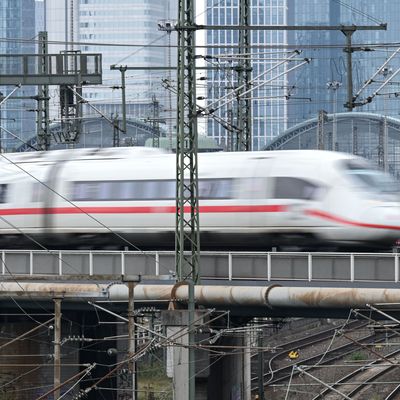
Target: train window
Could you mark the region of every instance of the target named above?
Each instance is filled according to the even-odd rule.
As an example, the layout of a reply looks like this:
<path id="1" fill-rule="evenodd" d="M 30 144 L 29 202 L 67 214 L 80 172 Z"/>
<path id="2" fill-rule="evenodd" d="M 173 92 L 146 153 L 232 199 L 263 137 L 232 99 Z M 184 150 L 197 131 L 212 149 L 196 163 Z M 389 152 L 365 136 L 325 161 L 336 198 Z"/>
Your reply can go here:
<path id="1" fill-rule="evenodd" d="M 276 177 L 275 179 L 274 198 L 285 199 L 292 199 L 313 200 L 319 197 L 321 193 L 321 188 L 318 186 L 310 182 L 303 179 L 290 177 Z"/>
<path id="2" fill-rule="evenodd" d="M 92 181 L 94 182 L 74 182 L 72 194 L 72 199 L 76 201 L 87 201 L 91 200 L 96 199 L 98 200 L 100 196 L 99 193 L 100 182 Z"/>
<path id="3" fill-rule="evenodd" d="M 169 181 L 159 181 L 158 184 L 159 195 L 161 199 L 169 200 L 170 199 L 175 199 L 176 193 L 176 184 L 175 180 L 171 180 Z"/>
<path id="4" fill-rule="evenodd" d="M 146 181 L 90 181 L 72 182 L 72 200 L 77 201 L 121 201 L 144 200 L 170 200 L 175 198 L 175 181 L 162 181 L 152 180 Z"/>
<path id="5" fill-rule="evenodd" d="M 175 180 L 140 180 L 136 181 L 90 181 L 72 182 L 72 200 L 77 201 L 106 201 L 161 200 L 171 200 L 175 199 L 176 193 L 176 187 Z M 199 199 L 224 199 L 232 197 L 232 179 L 226 178 L 221 179 L 207 179 L 199 180 Z"/>
<path id="6" fill-rule="evenodd" d="M 5 203 L 7 202 L 7 198 L 8 186 L 7 184 L 0 184 L 0 203 Z"/>
<path id="7" fill-rule="evenodd" d="M 150 181 L 134 181 L 130 182 L 132 194 L 131 195 L 131 200 L 170 200 L 175 198 L 175 181 L 148 180 Z"/>
<path id="8" fill-rule="evenodd" d="M 93 195 L 94 193 L 96 199 L 101 200 L 108 200 L 112 199 L 115 195 L 119 193 L 119 188 L 120 190 L 119 183 L 117 182 L 100 182 L 96 184 L 98 185 L 93 185 L 91 189 L 92 191 L 93 189 Z"/>
<path id="9" fill-rule="evenodd" d="M 199 180 L 198 187 L 198 191 L 199 199 L 227 199 L 232 198 L 232 179 L 228 178 L 223 178 L 219 179 L 203 179 Z"/>

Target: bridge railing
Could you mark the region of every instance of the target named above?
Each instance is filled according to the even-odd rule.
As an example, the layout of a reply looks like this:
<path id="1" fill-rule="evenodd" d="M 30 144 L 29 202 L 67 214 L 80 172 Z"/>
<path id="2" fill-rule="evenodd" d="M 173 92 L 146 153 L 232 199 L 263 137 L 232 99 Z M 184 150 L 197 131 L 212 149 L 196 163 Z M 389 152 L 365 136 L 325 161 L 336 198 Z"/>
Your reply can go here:
<path id="1" fill-rule="evenodd" d="M 232 281 L 239 280 L 253 280 L 269 282 L 278 281 L 298 281 L 315 282 L 322 281 L 338 282 L 342 281 L 351 282 L 399 282 L 399 253 L 324 253 L 284 252 L 202 252 L 200 259 L 200 275 L 203 280 L 211 279 Z M 154 251 L 145 252 L 127 251 L 75 251 L 67 250 L 63 251 L 25 250 L 0 250 L 0 275 L 7 275 L 111 275 L 169 275 L 173 277 L 175 266 L 174 252 Z"/>

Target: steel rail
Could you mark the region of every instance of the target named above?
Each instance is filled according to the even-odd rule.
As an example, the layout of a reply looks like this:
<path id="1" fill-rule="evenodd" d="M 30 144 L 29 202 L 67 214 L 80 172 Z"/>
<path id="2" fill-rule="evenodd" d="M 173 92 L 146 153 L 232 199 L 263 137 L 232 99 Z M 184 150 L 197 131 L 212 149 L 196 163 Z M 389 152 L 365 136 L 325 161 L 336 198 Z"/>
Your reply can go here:
<path id="1" fill-rule="evenodd" d="M 318 354 L 307 359 L 303 360 L 301 364 L 311 364 L 321 359 L 321 357 L 325 356 L 324 360 L 318 363 L 318 365 L 325 365 L 344 357 L 345 356 L 353 353 L 355 348 L 357 348 L 357 345 L 353 343 L 347 343 L 347 344 L 337 347 L 329 351 Z M 272 371 L 273 376 L 279 374 L 281 375 L 277 377 L 268 382 L 265 386 L 272 385 L 278 382 L 288 379 L 292 373 L 293 364 Z M 377 336 L 376 334 L 371 334 L 357 340 L 362 343 L 371 339 Z M 378 342 L 386 339 L 386 336 L 382 336 L 384 337 L 374 341 Z M 297 375 L 299 372 L 294 370 L 293 375 Z M 264 375 L 271 375 L 271 372 Z M 351 350 L 343 351 L 347 349 Z M 316 369 L 318 366 L 315 366 Z M 308 369 L 312 369 L 311 367 Z"/>
<path id="2" fill-rule="evenodd" d="M 358 385 L 345 395 L 347 395 L 351 397 L 357 393 L 364 388 L 366 383 L 370 383 L 373 380 L 388 372 L 388 371 L 392 369 L 400 366 L 399 364 L 395 364 L 391 365 L 387 365 L 385 369 L 378 372 L 364 381 L 363 383 Z M 371 362 L 366 365 L 364 365 L 341 378 L 338 381 L 331 385 L 331 387 L 335 387 L 341 385 L 357 375 L 363 372 L 365 372 L 368 367 L 380 364 L 383 361 L 379 359 L 380 360 L 375 360 Z M 320 393 L 311 400 L 316 400 L 323 399 L 331 390 L 330 388 L 326 388 Z M 397 349 L 384 357 L 392 357 L 400 353 L 400 349 Z"/>
<path id="3" fill-rule="evenodd" d="M 268 365 L 270 371 L 272 370 L 271 365 L 273 361 L 280 357 L 287 356 L 287 352 L 294 349 L 300 349 L 308 347 L 322 342 L 327 340 L 331 338 L 332 334 L 337 331 L 338 327 L 334 327 L 320 332 L 285 343 L 279 346 L 279 352 L 274 354 L 265 361 Z M 352 331 L 355 329 L 359 329 L 368 325 L 368 322 L 364 323 L 359 321 L 351 321 L 347 326 L 347 327 L 351 326 L 353 328 L 345 330 L 348 332 Z M 257 353 L 253 353 L 251 357 L 253 358 L 257 357 Z M 252 378 L 251 381 L 256 381 L 258 378 Z"/>
<path id="4" fill-rule="evenodd" d="M 400 384 L 396 386 L 388 396 L 386 396 L 384 400 L 393 400 L 398 399 L 398 396 L 400 392 Z"/>

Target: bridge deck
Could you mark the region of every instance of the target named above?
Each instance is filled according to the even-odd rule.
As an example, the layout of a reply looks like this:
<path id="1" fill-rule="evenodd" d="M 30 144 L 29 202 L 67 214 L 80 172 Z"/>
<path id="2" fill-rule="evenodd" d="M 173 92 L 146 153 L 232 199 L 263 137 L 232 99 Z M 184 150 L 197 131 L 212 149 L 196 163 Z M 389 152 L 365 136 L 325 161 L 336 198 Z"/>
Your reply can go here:
<path id="1" fill-rule="evenodd" d="M 200 259 L 200 273 L 202 281 L 223 281 L 240 284 L 241 281 L 253 281 L 258 283 L 279 282 L 293 283 L 304 286 L 306 282 L 313 285 L 328 286 L 351 286 L 359 284 L 374 286 L 399 283 L 399 253 L 321 253 L 283 252 L 202 252 Z M 1 250 L 0 255 L 0 276 L 21 275 L 51 275 L 55 276 L 78 275 L 149 275 L 173 275 L 175 269 L 174 252 L 92 251 L 83 251 Z"/>

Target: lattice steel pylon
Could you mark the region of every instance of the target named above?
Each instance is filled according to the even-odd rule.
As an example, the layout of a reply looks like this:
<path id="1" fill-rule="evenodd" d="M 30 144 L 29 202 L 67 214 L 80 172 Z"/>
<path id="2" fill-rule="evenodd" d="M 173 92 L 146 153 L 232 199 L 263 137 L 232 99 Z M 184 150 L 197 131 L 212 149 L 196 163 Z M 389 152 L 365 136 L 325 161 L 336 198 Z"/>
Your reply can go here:
<path id="1" fill-rule="evenodd" d="M 38 103 L 37 112 L 37 135 L 38 149 L 43 150 L 48 150 L 50 146 L 50 138 L 49 115 L 49 88 L 47 84 L 38 85 L 37 105 Z M 49 74 L 48 67 L 48 35 L 46 31 L 41 31 L 39 34 L 39 54 L 44 55 L 40 59 L 39 72 L 45 75 Z"/>
<path id="2" fill-rule="evenodd" d="M 200 246 L 199 221 L 198 190 L 198 160 L 197 155 L 198 143 L 196 95 L 195 46 L 194 0 L 179 0 L 179 18 L 177 27 L 178 35 L 177 97 L 177 129 L 176 152 L 176 237 L 175 241 L 177 278 L 179 281 L 190 279 L 195 283 L 198 279 L 199 256 Z"/>
<path id="3" fill-rule="evenodd" d="M 252 147 L 251 130 L 251 100 L 250 96 L 244 93 L 249 93 L 251 77 L 251 73 L 250 36 L 251 32 L 248 28 L 250 24 L 250 0 L 239 0 L 239 24 L 242 28 L 239 32 L 239 55 L 240 59 L 238 67 L 238 87 L 241 88 L 238 92 L 238 110 L 237 123 L 239 130 L 237 137 L 237 151 L 250 151 Z"/>

